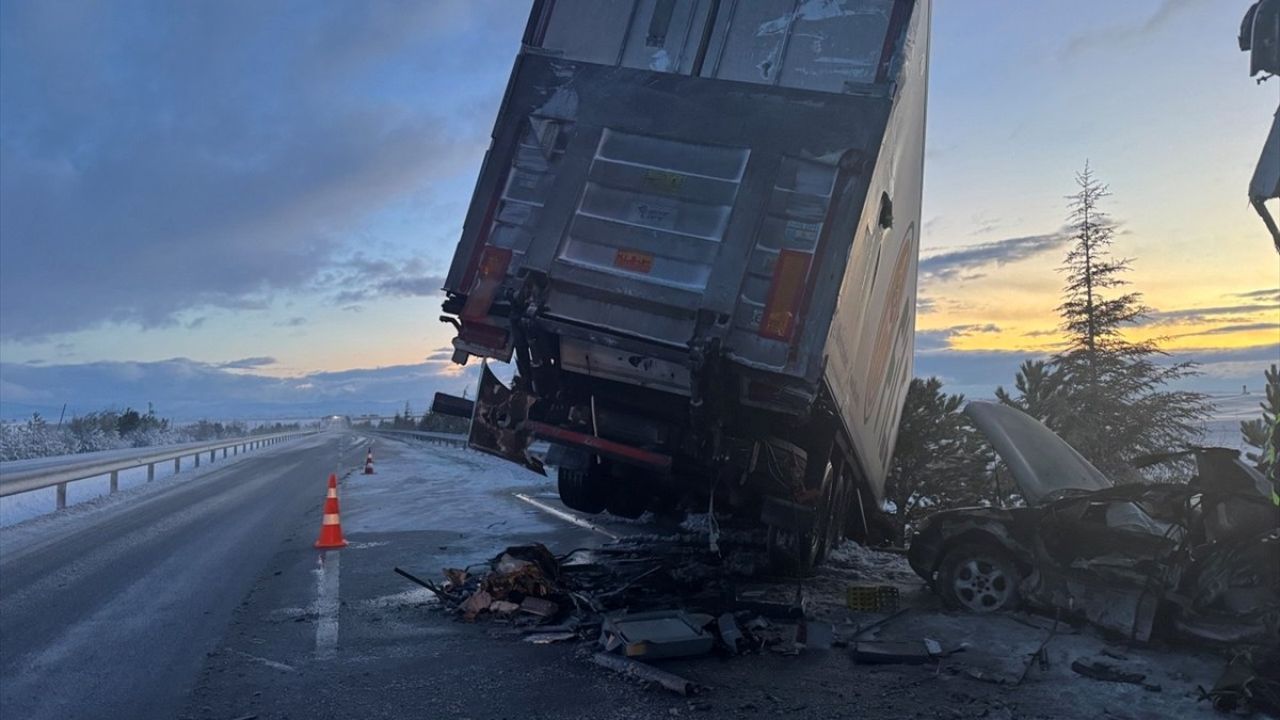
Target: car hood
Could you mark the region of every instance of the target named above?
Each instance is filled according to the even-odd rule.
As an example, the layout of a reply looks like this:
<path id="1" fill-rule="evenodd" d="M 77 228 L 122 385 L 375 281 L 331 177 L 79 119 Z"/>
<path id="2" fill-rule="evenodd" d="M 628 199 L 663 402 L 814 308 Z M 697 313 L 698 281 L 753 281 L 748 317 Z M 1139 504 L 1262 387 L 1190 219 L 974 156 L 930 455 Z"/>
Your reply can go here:
<path id="1" fill-rule="evenodd" d="M 1065 441 L 1037 420 L 1014 408 L 996 403 L 974 401 L 968 403 L 964 411 L 991 444 L 1008 466 L 1027 504 L 1039 504 L 1064 490 L 1095 491 L 1112 487 L 1110 480 Z"/>

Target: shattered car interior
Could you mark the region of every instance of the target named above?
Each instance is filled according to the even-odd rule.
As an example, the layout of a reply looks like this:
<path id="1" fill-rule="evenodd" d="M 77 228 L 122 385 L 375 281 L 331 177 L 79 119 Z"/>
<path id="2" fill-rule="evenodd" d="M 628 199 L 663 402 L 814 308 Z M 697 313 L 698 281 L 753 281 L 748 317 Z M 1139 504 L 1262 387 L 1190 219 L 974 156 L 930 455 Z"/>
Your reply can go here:
<path id="1" fill-rule="evenodd" d="M 1219 643 L 1273 645 L 1280 642 L 1280 509 L 1270 502 L 1267 479 L 1228 448 L 1198 448 L 1141 459 L 1140 466 L 1181 459 L 1194 460 L 1195 474 L 1184 483 L 1115 485 L 1056 434 L 1014 408 L 972 401 L 965 412 L 1001 455 L 1027 504 L 1021 508 L 960 508 L 937 513 L 918 525 L 908 556 L 913 568 L 948 604 L 980 613 L 1008 609 L 1020 604 L 1078 616 L 1129 640 L 1145 641 L 1158 634 Z"/>

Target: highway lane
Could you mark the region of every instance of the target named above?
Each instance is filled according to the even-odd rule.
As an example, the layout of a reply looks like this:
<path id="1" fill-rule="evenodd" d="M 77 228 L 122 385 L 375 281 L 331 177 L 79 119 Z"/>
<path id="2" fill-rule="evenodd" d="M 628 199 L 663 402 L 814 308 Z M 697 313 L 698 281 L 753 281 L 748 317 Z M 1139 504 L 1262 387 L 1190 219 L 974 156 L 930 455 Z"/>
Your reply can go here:
<path id="1" fill-rule="evenodd" d="M 187 695 L 209 650 L 217 646 L 237 605 L 281 546 L 309 547 L 317 531 L 327 475 L 339 467 L 356 465 L 361 451 L 354 435 L 331 433 L 292 442 L 249 456 L 193 480 L 169 484 L 47 528 L 15 528 L 0 532 L 0 713 L 15 718 L 173 717 Z"/>

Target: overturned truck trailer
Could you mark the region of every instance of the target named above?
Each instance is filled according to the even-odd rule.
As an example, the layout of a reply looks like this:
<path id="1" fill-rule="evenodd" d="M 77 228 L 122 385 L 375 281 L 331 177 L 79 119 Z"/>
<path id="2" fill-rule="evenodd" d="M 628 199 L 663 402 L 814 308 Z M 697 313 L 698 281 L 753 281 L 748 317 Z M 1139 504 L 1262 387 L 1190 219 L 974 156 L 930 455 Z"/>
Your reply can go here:
<path id="1" fill-rule="evenodd" d="M 548 441 L 562 501 L 577 510 L 627 515 L 691 506 L 748 515 L 768 524 L 771 553 L 782 563 L 805 566 L 819 562 L 837 535 L 873 536 L 912 362 L 928 61 L 930 0 L 538 0 L 533 8 L 445 286 L 444 320 L 456 325 L 455 363 L 477 356 L 517 364 L 510 389 L 485 368 L 473 415 L 472 445 L 539 469 L 526 450 L 535 439 Z"/>

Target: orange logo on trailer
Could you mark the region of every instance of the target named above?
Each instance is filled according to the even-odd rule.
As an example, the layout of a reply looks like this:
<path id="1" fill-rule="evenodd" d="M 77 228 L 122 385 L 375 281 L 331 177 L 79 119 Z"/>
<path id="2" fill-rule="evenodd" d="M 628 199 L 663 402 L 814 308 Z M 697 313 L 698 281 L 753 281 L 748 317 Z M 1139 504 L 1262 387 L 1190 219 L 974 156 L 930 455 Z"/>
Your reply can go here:
<path id="1" fill-rule="evenodd" d="M 618 268 L 632 272 L 647 274 L 651 272 L 653 264 L 653 256 L 647 253 L 639 252 L 630 250 L 618 249 L 614 259 L 614 265 Z"/>

